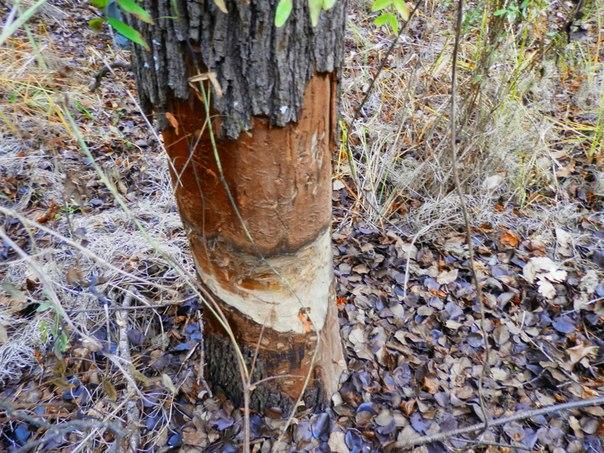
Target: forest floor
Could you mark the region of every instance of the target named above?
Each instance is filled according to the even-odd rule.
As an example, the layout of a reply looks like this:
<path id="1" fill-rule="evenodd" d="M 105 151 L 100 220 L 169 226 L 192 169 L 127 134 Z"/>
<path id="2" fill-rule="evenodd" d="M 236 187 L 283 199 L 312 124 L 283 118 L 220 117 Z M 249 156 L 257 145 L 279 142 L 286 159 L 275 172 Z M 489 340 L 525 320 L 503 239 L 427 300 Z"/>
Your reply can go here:
<path id="1" fill-rule="evenodd" d="M 479 281 L 484 293 L 484 323 L 472 282 L 461 212 L 451 177 L 451 161 L 447 144 L 453 9 L 449 3 L 424 2 L 390 56 L 356 122 L 349 124 L 394 36 L 372 24 L 372 15 L 355 1 L 350 10 L 342 84 L 342 135 L 350 138 L 352 155 L 342 148 L 335 155 L 333 244 L 340 324 L 349 368 L 329 409 L 316 415 L 301 410 L 277 444 L 285 420 L 274 415 L 252 414 L 253 451 L 398 451 L 412 439 L 481 422 L 483 398 L 489 418 L 496 419 L 527 409 L 604 396 L 604 221 L 602 217 L 604 109 L 604 14 L 588 1 L 582 14 L 573 16 L 575 5 L 552 1 L 520 22 L 483 16 L 477 3 L 467 8 L 460 57 L 460 139 L 462 180 L 469 211 Z M 220 395 L 212 395 L 203 381 L 201 304 L 192 294 L 193 266 L 172 195 L 167 165 L 156 133 L 139 112 L 132 75 L 121 69 L 107 76 L 93 93 L 89 86 L 105 62 L 128 61 L 128 52 L 114 49 L 110 36 L 87 28 L 93 11 L 77 2 L 55 0 L 30 24 L 29 35 L 19 32 L 0 48 L 0 439 L 0 451 L 26 447 L 65 451 L 105 451 L 122 428 L 142 451 L 239 451 L 242 440 L 242 411 Z M 488 428 L 476 442 L 476 432 L 420 447 L 416 451 L 603 451 L 604 407 L 595 406 L 545 414 Z M 490 38 L 483 25 L 502 26 L 494 47 L 480 44 Z M 488 334 L 488 354 L 481 328 Z M 8 11 L 0 5 L 2 21 Z"/>

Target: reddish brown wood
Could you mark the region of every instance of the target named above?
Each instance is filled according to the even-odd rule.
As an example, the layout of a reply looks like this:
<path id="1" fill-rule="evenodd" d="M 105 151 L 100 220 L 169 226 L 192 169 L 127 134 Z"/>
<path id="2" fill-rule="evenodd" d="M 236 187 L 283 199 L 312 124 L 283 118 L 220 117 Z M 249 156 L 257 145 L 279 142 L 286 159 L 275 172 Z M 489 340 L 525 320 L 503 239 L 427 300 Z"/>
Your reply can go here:
<path id="1" fill-rule="evenodd" d="M 250 242 L 224 187 L 205 123 L 204 107 L 198 100 L 182 101 L 172 99 L 170 113 L 176 121 L 162 133 L 172 165 L 172 174 L 178 206 L 191 243 L 196 264 L 204 282 L 209 277 L 226 292 L 244 297 L 255 291 L 263 294 L 288 290 L 285 280 L 312 278 L 316 247 L 329 231 L 331 216 L 331 156 L 334 145 L 336 88 L 332 75 L 315 75 L 307 85 L 299 122 L 282 127 L 272 127 L 266 118 L 253 118 L 253 129 L 236 140 L 218 139 L 217 147 L 225 181 L 252 238 Z M 274 380 L 255 391 L 253 401 L 256 407 L 276 406 L 287 410 L 301 392 L 305 377 L 311 370 L 317 334 L 320 338 L 313 377 L 305 400 L 312 405 L 322 404 L 335 389 L 344 363 L 332 286 L 319 303 L 329 306 L 321 332 L 314 332 L 311 325 L 305 322 L 305 312 L 301 308 L 298 322 L 306 327 L 307 333 L 296 333 L 271 329 L 272 322 L 268 319 L 264 328 L 255 380 L 283 374 L 300 376 Z M 241 400 L 241 389 L 236 365 L 224 333 L 215 320 L 206 319 L 206 338 L 208 369 L 208 380 L 236 400 Z M 223 300 L 219 301 L 240 344 L 248 356 L 252 356 L 262 329 L 262 325 Z M 265 260 L 294 260 L 276 275 Z M 213 130 L 220 130 L 219 117 L 213 120 Z"/>

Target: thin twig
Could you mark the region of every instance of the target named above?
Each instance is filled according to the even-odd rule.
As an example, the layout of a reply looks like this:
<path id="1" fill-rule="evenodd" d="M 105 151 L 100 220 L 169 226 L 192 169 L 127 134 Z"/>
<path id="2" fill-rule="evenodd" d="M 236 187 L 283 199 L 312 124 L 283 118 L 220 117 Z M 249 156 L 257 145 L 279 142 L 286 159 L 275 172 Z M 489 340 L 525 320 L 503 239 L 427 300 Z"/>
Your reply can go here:
<path id="1" fill-rule="evenodd" d="M 182 302 L 175 302 L 173 303 L 157 304 L 153 305 L 153 304 L 141 306 L 135 306 L 121 307 L 113 306 L 106 309 L 109 311 L 132 311 L 152 309 L 157 309 L 173 307 L 177 307 L 181 306 Z M 73 314 L 83 313 L 100 312 L 104 312 L 106 308 L 85 308 L 83 309 L 66 309 L 66 312 Z"/>
<path id="2" fill-rule="evenodd" d="M 134 379 L 129 379 L 127 385 L 128 394 L 127 397 L 128 401 L 126 404 L 126 414 L 129 431 L 128 446 L 132 452 L 138 451 L 140 440 L 140 433 L 139 429 L 140 419 L 140 412 L 135 394 L 138 393 Z M 126 310 L 121 310 L 116 313 L 116 322 L 119 328 L 119 342 L 118 346 L 120 357 L 132 367 L 133 367 L 128 336 L 128 314 Z M 130 307 L 133 296 L 133 291 L 128 291 L 125 295 L 122 304 L 122 308 L 126 309 Z M 128 374 L 132 373 L 127 369 Z"/>
<path id="3" fill-rule="evenodd" d="M 283 374 L 285 375 L 275 375 L 264 378 L 254 382 L 250 384 L 250 390 L 254 390 L 257 386 L 264 384 L 273 380 L 275 380 L 283 378 L 288 378 L 301 379 L 306 377 L 303 375 L 287 374 Z"/>
<path id="4" fill-rule="evenodd" d="M 15 452 L 26 452 L 31 451 L 37 447 L 46 443 L 58 437 L 74 431 L 102 428 L 109 429 L 115 433 L 117 443 L 125 435 L 122 426 L 112 422 L 105 422 L 97 419 L 91 418 L 72 420 L 56 424 L 52 424 L 40 417 L 32 416 L 22 410 L 15 410 L 10 403 L 4 400 L 0 400 L 0 410 L 3 410 L 11 418 L 23 421 L 33 426 L 47 430 L 40 439 L 34 440 L 15 450 Z"/>
<path id="5" fill-rule="evenodd" d="M 93 81 L 90 86 L 90 91 L 93 92 L 99 87 L 101 82 L 104 77 L 111 73 L 113 75 L 115 74 L 113 69 L 120 68 L 128 71 L 132 71 L 132 65 L 127 63 L 121 62 L 115 62 L 104 66 L 101 70 L 99 70 L 95 76 Z"/>
<path id="6" fill-rule="evenodd" d="M 458 195 L 464 222 L 471 272 L 473 281 L 476 291 L 476 296 L 480 312 L 480 327 L 483 339 L 485 351 L 485 357 L 478 383 L 479 400 L 484 422 L 484 430 L 488 429 L 489 425 L 489 415 L 484 397 L 483 389 L 484 379 L 488 371 L 490 355 L 489 340 L 486 330 L 486 318 L 482 290 L 478 277 L 476 268 L 469 215 L 459 177 L 457 147 L 456 100 L 457 64 L 463 16 L 463 0 L 458 0 L 455 30 L 455 37 L 452 62 L 451 81 L 450 123 L 452 162 L 452 172 L 456 191 Z"/>
<path id="7" fill-rule="evenodd" d="M 531 449 L 519 444 L 515 443 L 509 444 L 505 444 L 498 442 L 474 439 L 467 439 L 456 437 L 452 440 L 463 442 L 479 445 L 494 446 L 502 448 L 516 449 L 521 450 L 531 451 Z"/>
<path id="8" fill-rule="evenodd" d="M 604 405 L 604 395 L 596 398 L 575 401 L 547 406 L 543 408 L 521 411 L 506 417 L 491 420 L 489 426 L 491 427 L 500 426 L 510 422 L 522 420 L 529 418 L 556 413 L 566 410 L 575 409 L 586 407 Z M 429 444 L 435 442 L 442 441 L 449 438 L 478 431 L 484 429 L 484 423 L 479 423 L 470 426 L 432 435 L 418 437 L 397 445 L 401 448 L 408 448 L 414 446 Z"/>

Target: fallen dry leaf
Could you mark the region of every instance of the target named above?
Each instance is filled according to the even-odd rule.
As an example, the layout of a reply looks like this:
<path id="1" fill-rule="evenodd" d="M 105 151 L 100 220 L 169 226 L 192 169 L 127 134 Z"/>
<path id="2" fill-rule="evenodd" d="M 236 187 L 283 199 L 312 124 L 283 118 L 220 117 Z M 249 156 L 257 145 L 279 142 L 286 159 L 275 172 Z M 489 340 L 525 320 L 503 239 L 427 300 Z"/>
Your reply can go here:
<path id="1" fill-rule="evenodd" d="M 453 282 L 457 279 L 459 270 L 457 269 L 453 269 L 448 271 L 444 271 L 439 274 L 437 278 L 437 282 L 441 285 L 448 284 Z"/>
<path id="2" fill-rule="evenodd" d="M 523 275 L 529 283 L 534 283 L 537 275 L 547 278 L 550 282 L 561 282 L 566 279 L 567 273 L 565 270 L 560 269 L 560 266 L 547 257 L 532 257 L 525 265 L 523 269 Z"/>
<path id="3" fill-rule="evenodd" d="M 555 288 L 551 282 L 544 278 L 539 278 L 538 281 L 538 292 L 546 298 L 548 299 L 552 299 L 556 296 L 556 292 Z"/>
<path id="4" fill-rule="evenodd" d="M 35 218 L 35 221 L 41 224 L 45 224 L 49 221 L 54 219 L 60 208 L 58 204 L 54 201 L 53 200 L 50 204 L 50 205 L 46 211 Z"/>
<path id="5" fill-rule="evenodd" d="M 510 230 L 506 230 L 500 234 L 500 243 L 509 247 L 516 248 L 520 243 L 520 237 Z"/>
<path id="6" fill-rule="evenodd" d="M 173 128 L 174 128 L 176 136 L 177 135 L 179 135 L 179 123 L 175 116 L 171 113 L 169 112 L 165 112 L 165 116 L 168 121 Z"/>
<path id="7" fill-rule="evenodd" d="M 437 379 L 426 376 L 423 380 L 423 385 L 426 390 L 432 395 L 438 392 L 440 386 L 438 381 Z"/>
<path id="8" fill-rule="evenodd" d="M 581 361 L 585 357 L 594 356 L 597 354 L 598 348 L 597 346 L 588 346 L 582 343 L 572 348 L 566 349 L 570 359 L 571 368 Z"/>

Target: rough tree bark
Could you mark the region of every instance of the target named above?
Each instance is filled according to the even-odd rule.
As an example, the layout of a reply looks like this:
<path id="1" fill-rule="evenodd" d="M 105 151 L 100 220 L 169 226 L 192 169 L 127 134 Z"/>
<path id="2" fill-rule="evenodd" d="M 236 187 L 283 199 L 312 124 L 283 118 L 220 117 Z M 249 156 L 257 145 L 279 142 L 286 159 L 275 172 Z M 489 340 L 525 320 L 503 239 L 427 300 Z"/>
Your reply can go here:
<path id="1" fill-rule="evenodd" d="M 155 112 L 172 165 L 172 175 L 178 207 L 191 244 L 200 279 L 219 302 L 248 360 L 252 357 L 262 334 L 253 380 L 283 375 L 258 387 L 252 395 L 252 407 L 289 410 L 301 392 L 307 373 L 314 373 L 304 397 L 307 406 L 322 406 L 336 389 L 344 363 L 335 303 L 330 242 L 331 204 L 331 161 L 336 125 L 337 71 L 341 59 L 345 0 L 338 0 L 331 10 L 322 12 L 318 26 L 310 24 L 307 0 L 294 0 L 294 10 L 283 28 L 273 26 L 277 0 L 227 0 L 228 13 L 222 12 L 212 0 L 147 0 L 142 4 L 157 19 L 154 26 L 136 23 L 151 48 L 150 53 L 137 46 L 133 56 L 140 97 L 144 107 Z M 238 403 L 242 400 L 242 389 L 232 347 L 216 320 L 205 318 L 206 379 Z M 210 72 L 214 81 L 205 85 L 211 91 L 212 127 L 217 136 L 218 165 L 212 146 L 202 96 L 188 78 Z M 225 182 L 235 203 L 233 207 Z M 252 238 L 251 242 L 241 219 Z"/>

